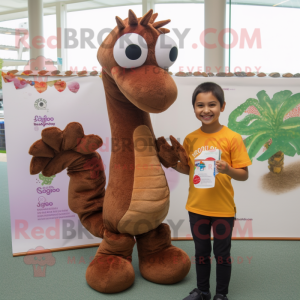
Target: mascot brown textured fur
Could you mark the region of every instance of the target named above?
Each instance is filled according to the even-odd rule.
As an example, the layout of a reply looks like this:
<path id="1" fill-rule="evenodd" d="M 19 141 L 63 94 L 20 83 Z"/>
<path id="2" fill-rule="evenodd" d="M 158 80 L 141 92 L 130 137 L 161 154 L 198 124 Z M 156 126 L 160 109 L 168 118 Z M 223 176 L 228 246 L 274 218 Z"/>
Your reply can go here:
<path id="1" fill-rule="evenodd" d="M 93 289 L 105 293 L 115 293 L 125 290 L 133 284 L 135 276 L 131 261 L 133 248 L 136 241 L 139 258 L 139 269 L 144 279 L 161 284 L 172 284 L 180 281 L 189 273 L 191 263 L 188 255 L 182 250 L 172 245 L 169 225 L 162 223 L 168 213 L 170 192 L 161 163 L 166 167 L 174 166 L 177 162 L 187 164 L 187 156 L 182 146 L 170 135 L 172 146 L 162 137 L 156 140 L 151 123 L 149 113 L 159 113 L 168 109 L 177 98 L 177 87 L 168 72 L 159 66 L 156 59 L 155 46 L 160 35 L 167 34 L 169 30 L 161 27 L 170 22 L 170 20 L 154 22 L 157 16 L 151 9 L 141 18 L 137 18 L 133 11 L 129 10 L 129 17 L 123 20 L 116 16 L 117 25 L 100 46 L 97 57 L 103 68 L 103 80 L 110 123 L 112 140 L 121 143 L 121 149 L 111 153 L 108 187 L 105 191 L 105 175 L 101 157 L 96 151 L 102 144 L 102 139 L 94 135 L 85 135 L 81 124 L 75 122 L 69 123 L 63 131 L 55 127 L 46 128 L 42 132 L 42 138 L 32 145 L 28 153 L 33 155 L 30 167 L 30 174 L 41 173 L 45 176 L 55 175 L 66 168 L 70 178 L 69 187 L 69 206 L 72 211 L 77 213 L 82 223 L 93 235 L 103 238 L 94 259 L 87 268 L 86 280 Z M 119 66 L 114 57 L 113 49 L 118 39 L 126 33 L 136 33 L 143 37 L 147 44 L 148 52 L 145 62 L 140 66 L 130 69 Z"/>

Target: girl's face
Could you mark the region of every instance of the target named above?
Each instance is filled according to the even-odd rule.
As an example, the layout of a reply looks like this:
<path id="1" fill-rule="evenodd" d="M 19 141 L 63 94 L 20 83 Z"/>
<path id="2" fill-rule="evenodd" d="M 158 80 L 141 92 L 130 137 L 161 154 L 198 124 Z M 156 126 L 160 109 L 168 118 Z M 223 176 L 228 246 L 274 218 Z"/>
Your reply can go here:
<path id="1" fill-rule="evenodd" d="M 206 125 L 210 125 L 218 121 L 220 113 L 224 111 L 226 103 L 224 102 L 223 106 L 221 109 L 220 103 L 217 99 L 211 92 L 206 92 L 208 93 L 200 93 L 197 95 L 194 107 L 194 111 L 196 116 L 202 123 Z"/>

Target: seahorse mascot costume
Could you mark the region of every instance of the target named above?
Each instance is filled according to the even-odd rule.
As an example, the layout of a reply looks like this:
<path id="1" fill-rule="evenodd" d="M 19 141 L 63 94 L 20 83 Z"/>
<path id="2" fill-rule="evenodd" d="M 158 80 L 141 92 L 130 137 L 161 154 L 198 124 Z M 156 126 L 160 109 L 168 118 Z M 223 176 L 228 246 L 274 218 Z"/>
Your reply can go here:
<path id="1" fill-rule="evenodd" d="M 159 284 L 173 284 L 182 280 L 189 272 L 191 263 L 187 254 L 182 250 L 172 245 L 169 225 L 162 222 L 168 214 L 170 193 L 161 163 L 166 167 L 174 166 L 179 161 L 187 165 L 187 156 L 182 146 L 170 135 L 172 146 L 162 137 L 156 140 L 148 113 L 159 113 L 168 109 L 177 98 L 177 86 L 166 70 L 176 60 L 178 50 L 174 41 L 166 35 L 170 30 L 161 27 L 167 24 L 170 20 L 155 22 L 157 15 L 151 9 L 141 18 L 137 18 L 133 11 L 129 10 L 128 18 L 123 20 L 116 16 L 117 26 L 113 29 L 98 49 L 97 58 L 103 69 L 102 76 L 105 92 L 112 139 L 122 145 L 121 149 L 111 153 L 108 185 L 105 191 L 106 180 L 102 160 L 97 150 L 102 144 L 102 139 L 95 135 L 85 135 L 81 124 L 75 122 L 69 123 L 63 131 L 55 127 L 46 128 L 41 132 L 42 138 L 31 146 L 29 154 L 33 155 L 30 167 L 30 174 L 41 173 L 45 176 L 51 176 L 60 172 L 66 168 L 70 179 L 68 201 L 70 209 L 78 215 L 83 225 L 92 234 L 103 239 L 95 255 L 94 259 L 89 265 L 86 272 L 86 280 L 93 289 L 103 293 L 116 293 L 129 288 L 134 282 L 135 274 L 131 263 L 133 246 L 137 243 L 140 272 L 145 279 Z"/>

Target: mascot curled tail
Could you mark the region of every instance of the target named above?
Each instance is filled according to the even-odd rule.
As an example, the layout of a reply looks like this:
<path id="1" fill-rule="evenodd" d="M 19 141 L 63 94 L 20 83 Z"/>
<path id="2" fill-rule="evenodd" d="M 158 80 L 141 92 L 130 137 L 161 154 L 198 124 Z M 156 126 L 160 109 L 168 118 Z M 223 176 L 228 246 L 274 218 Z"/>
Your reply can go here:
<path id="1" fill-rule="evenodd" d="M 101 157 L 95 150 L 102 146 L 103 143 L 101 137 L 94 135 L 85 135 L 81 124 L 74 122 L 68 124 L 63 131 L 55 127 L 51 127 L 47 128 L 42 131 L 42 139 L 38 140 L 30 147 L 29 154 L 33 156 L 30 166 L 30 174 L 34 175 L 42 172 L 43 175 L 49 177 L 58 173 L 67 168 L 68 174 L 70 178 L 68 198 L 68 203 L 71 210 L 78 215 L 83 226 L 96 237 L 103 238 L 103 223 L 102 212 L 106 180 L 103 163 Z"/>

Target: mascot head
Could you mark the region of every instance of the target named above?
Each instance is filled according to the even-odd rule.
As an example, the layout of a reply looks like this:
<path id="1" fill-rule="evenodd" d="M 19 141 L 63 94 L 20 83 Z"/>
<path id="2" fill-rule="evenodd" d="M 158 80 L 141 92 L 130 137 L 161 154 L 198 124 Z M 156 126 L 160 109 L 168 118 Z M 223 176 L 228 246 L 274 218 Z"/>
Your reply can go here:
<path id="1" fill-rule="evenodd" d="M 137 18 L 133 11 L 129 10 L 128 18 L 124 20 L 116 16 L 117 26 L 113 29 L 101 45 L 97 54 L 97 58 L 103 69 L 103 76 L 122 93 L 125 97 L 117 97 L 121 101 L 129 101 L 141 110 L 152 113 L 157 113 L 165 111 L 177 99 L 177 88 L 174 81 L 168 72 L 168 68 L 177 60 L 178 50 L 177 46 L 173 39 L 166 35 L 170 30 L 162 27 L 170 22 L 169 20 L 154 22 L 158 14 L 153 14 L 152 8 L 142 18 Z"/>

